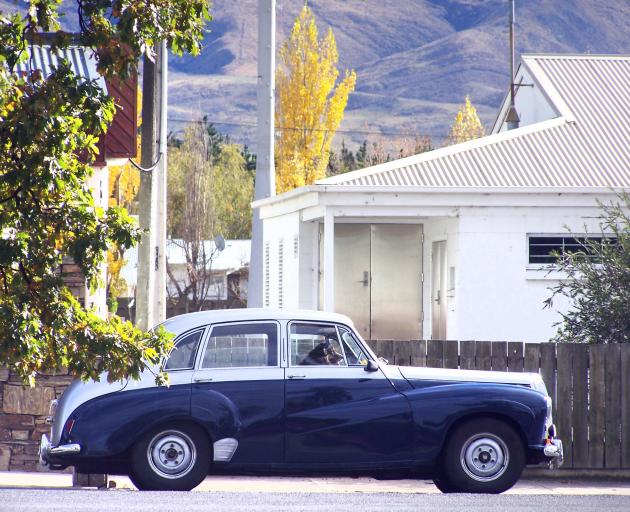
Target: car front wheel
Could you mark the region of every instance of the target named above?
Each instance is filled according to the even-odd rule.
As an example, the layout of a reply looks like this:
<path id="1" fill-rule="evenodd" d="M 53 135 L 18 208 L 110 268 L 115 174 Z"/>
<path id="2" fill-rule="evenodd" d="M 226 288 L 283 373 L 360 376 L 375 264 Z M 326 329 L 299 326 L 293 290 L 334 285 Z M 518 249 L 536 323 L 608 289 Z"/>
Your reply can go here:
<path id="1" fill-rule="evenodd" d="M 155 429 L 145 435 L 134 445 L 131 455 L 131 469 L 130 478 L 139 490 L 190 490 L 200 484 L 208 474 L 210 463 L 210 446 L 207 434 L 200 428 L 195 426 L 182 424 Z"/>
<path id="2" fill-rule="evenodd" d="M 449 437 L 445 451 L 438 487 L 444 492 L 491 493 L 501 493 L 512 487 L 518 480 L 525 466 L 526 457 L 523 443 L 516 431 L 506 423 L 492 418 L 482 418 L 463 423 Z"/>

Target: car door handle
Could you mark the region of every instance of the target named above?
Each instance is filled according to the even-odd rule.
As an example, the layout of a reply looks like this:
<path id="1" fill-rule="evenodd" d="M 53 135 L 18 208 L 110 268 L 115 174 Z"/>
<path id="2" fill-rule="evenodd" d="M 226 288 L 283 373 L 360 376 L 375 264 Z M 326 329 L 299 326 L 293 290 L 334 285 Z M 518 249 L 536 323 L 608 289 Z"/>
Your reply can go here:
<path id="1" fill-rule="evenodd" d="M 196 383 L 199 383 L 210 382 L 214 379 L 210 377 L 206 378 L 202 378 L 200 377 L 199 378 L 195 378 L 192 380 Z"/>
<path id="2" fill-rule="evenodd" d="M 306 375 L 288 375 L 287 377 L 290 379 L 294 380 L 305 379 L 306 377 Z"/>

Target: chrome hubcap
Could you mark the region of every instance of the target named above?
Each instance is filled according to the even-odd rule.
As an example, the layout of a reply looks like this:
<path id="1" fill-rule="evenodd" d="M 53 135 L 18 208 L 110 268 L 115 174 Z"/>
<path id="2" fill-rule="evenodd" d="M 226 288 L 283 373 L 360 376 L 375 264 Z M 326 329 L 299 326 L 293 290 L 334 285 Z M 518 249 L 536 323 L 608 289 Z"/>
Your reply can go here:
<path id="1" fill-rule="evenodd" d="M 150 465 L 154 471 L 163 477 L 172 479 L 181 477 L 187 474 L 192 468 L 196 460 L 196 450 L 193 442 L 188 435 L 179 431 L 171 430 L 161 432 L 154 437 L 149 444 L 147 451 L 147 457 Z"/>
<path id="2" fill-rule="evenodd" d="M 493 434 L 487 433 L 481 433 L 473 436 L 466 441 L 461 449 L 460 459 L 462 467 L 467 474 L 476 481 L 491 481 L 497 479 L 506 471 L 509 461 L 509 452 L 503 440 Z"/>

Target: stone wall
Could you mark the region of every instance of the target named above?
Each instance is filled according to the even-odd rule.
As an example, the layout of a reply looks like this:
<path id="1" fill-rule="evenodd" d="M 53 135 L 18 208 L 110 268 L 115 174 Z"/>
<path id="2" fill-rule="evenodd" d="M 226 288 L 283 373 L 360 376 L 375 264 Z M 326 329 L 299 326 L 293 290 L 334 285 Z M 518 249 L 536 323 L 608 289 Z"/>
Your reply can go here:
<path id="1" fill-rule="evenodd" d="M 50 401 L 59 397 L 73 379 L 67 375 L 43 375 L 38 377 L 36 386 L 32 388 L 23 385 L 19 378 L 5 368 L 0 368 L 0 471 L 12 470 L 17 471 L 47 471 L 38 462 L 38 448 L 42 433 L 49 433 L 50 427 L 45 421 L 49 413 Z"/>

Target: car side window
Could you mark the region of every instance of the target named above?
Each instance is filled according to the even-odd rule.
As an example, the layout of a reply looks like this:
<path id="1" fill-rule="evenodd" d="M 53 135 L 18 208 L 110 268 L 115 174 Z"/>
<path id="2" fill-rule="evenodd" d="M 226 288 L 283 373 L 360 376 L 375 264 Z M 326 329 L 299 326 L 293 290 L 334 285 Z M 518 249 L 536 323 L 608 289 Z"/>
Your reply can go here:
<path id="1" fill-rule="evenodd" d="M 308 323 L 292 323 L 290 326 L 290 339 L 291 361 L 291 366 L 306 365 L 324 365 L 347 366 L 346 360 L 338 338 L 335 326 L 326 324 Z"/>
<path id="2" fill-rule="evenodd" d="M 366 366 L 368 362 L 368 359 L 363 349 L 357 340 L 349 330 L 343 327 L 339 327 L 339 330 L 341 341 L 347 360 L 349 366 Z"/>
<path id="3" fill-rule="evenodd" d="M 264 323 L 243 323 L 213 326 L 202 360 L 202 368 L 223 368 L 246 367 L 277 366 L 278 362 L 277 350 L 278 344 L 278 325 L 274 323 Z"/>
<path id="4" fill-rule="evenodd" d="M 169 356 L 165 366 L 165 370 L 186 369 L 193 369 L 196 352 L 204 330 L 198 330 L 196 331 L 185 335 L 175 342 L 175 345 Z"/>

